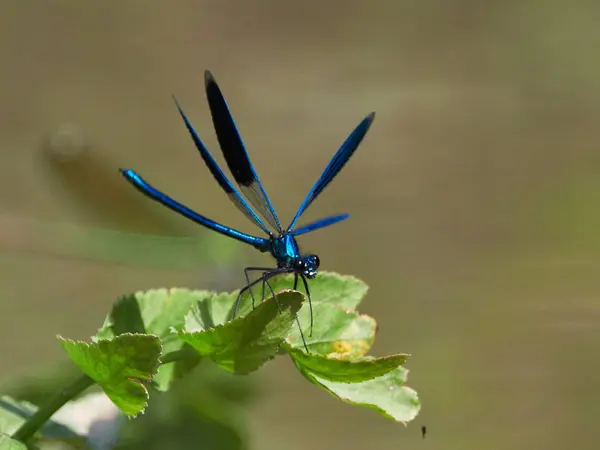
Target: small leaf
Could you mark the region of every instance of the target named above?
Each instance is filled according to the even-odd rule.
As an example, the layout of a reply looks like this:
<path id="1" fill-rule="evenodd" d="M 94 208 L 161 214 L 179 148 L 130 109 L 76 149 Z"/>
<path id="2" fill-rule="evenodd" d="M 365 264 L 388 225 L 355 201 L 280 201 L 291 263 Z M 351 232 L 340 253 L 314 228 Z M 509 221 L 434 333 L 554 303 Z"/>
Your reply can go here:
<path id="1" fill-rule="evenodd" d="M 355 405 L 369 408 L 375 410 L 383 416 L 402 423 L 406 423 L 414 419 L 420 410 L 420 403 L 416 392 L 405 385 L 408 370 L 400 366 L 379 377 L 366 381 L 351 383 L 347 383 L 339 381 L 332 381 L 305 370 L 300 370 L 306 378 L 323 388 L 342 401 Z"/>
<path id="2" fill-rule="evenodd" d="M 388 373 L 397 368 L 406 362 L 408 355 L 404 354 L 393 355 L 379 358 L 369 357 L 362 357 L 355 360 L 341 359 L 337 357 L 316 355 L 317 354 L 307 354 L 301 351 L 291 349 L 289 354 L 299 370 L 308 372 L 312 376 L 317 376 L 330 381 L 338 381 L 348 383 L 354 383 L 369 380 L 380 377 Z"/>
<path id="3" fill-rule="evenodd" d="M 276 298 L 269 298 L 262 302 L 251 312 L 244 317 L 239 317 L 224 324 L 208 329 L 202 305 L 194 308 L 186 320 L 186 330 L 179 333 L 180 338 L 191 345 L 203 356 L 208 357 L 224 369 L 236 373 L 248 373 L 257 369 L 276 354 L 285 338 L 290 332 L 295 323 L 295 318 L 304 298 L 301 293 L 294 291 L 283 291 L 278 294 Z"/>
<path id="4" fill-rule="evenodd" d="M 360 303 L 365 296 L 368 290 L 368 286 L 361 280 L 352 276 L 345 276 L 330 272 L 319 272 L 316 278 L 308 281 L 313 305 L 318 302 L 330 303 L 345 309 L 354 310 Z M 275 292 L 285 289 L 294 289 L 294 275 L 282 275 L 270 279 L 269 283 Z M 249 304 L 250 294 L 242 295 L 244 305 Z M 301 280 L 299 280 L 296 289 L 302 292 L 304 291 L 304 286 Z M 256 289 L 255 297 L 260 301 L 261 291 Z"/>
<path id="5" fill-rule="evenodd" d="M 375 339 L 376 323 L 374 319 L 366 315 L 362 315 L 354 311 L 348 311 L 329 303 L 313 302 L 313 313 L 314 323 L 312 335 L 310 335 L 310 310 L 306 302 L 298 314 L 298 319 L 304 331 L 304 337 L 310 352 L 325 355 L 333 353 L 356 357 L 365 355 L 371 347 Z M 291 332 L 286 341 L 292 348 L 305 349 L 298 326 L 292 328 Z"/>
<path id="6" fill-rule="evenodd" d="M 110 399 L 128 416 L 134 416 L 144 411 L 148 398 L 148 392 L 145 384 L 150 381 L 157 370 L 161 353 L 161 345 L 160 340 L 157 336 L 138 334 L 122 334 L 111 340 L 101 340 L 91 343 L 63 339 L 59 337 L 61 344 L 75 364 L 88 376 L 98 383 Z"/>
<path id="7" fill-rule="evenodd" d="M 19 441 L 13 439 L 9 436 L 5 434 L 0 433 L 0 450 L 27 450 L 27 446 Z"/>
<path id="8" fill-rule="evenodd" d="M 103 326 L 98 332 L 94 339 L 109 339 L 124 333 L 130 333 L 151 334 L 160 337 L 165 354 L 183 349 L 184 343 L 170 329 L 183 326 L 185 317 L 193 305 L 200 301 L 215 296 L 213 292 L 203 291 L 192 291 L 185 289 L 157 289 L 121 297 L 113 306 L 111 313 L 107 317 Z M 164 391 L 168 390 L 174 380 L 179 378 L 187 373 L 197 365 L 200 359 L 196 352 L 187 352 L 185 358 L 180 358 L 173 363 L 162 365 L 153 380 L 154 386 L 158 389 Z"/>

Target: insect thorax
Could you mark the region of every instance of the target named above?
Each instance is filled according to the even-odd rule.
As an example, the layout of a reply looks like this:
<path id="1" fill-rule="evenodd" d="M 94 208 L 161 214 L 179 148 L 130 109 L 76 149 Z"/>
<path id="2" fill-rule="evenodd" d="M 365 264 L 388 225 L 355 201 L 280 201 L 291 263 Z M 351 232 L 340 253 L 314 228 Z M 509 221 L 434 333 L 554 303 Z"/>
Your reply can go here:
<path id="1" fill-rule="evenodd" d="M 298 245 L 294 237 L 288 233 L 270 240 L 270 251 L 272 255 L 277 261 L 278 268 L 287 271 L 299 273 L 311 279 L 315 277 L 320 264 L 319 259 L 317 255 L 301 255 Z"/>
<path id="2" fill-rule="evenodd" d="M 272 255 L 277 261 L 278 267 L 283 268 L 288 267 L 292 268 L 294 264 L 300 257 L 298 244 L 293 236 L 288 234 L 284 234 L 270 240 L 270 251 Z"/>

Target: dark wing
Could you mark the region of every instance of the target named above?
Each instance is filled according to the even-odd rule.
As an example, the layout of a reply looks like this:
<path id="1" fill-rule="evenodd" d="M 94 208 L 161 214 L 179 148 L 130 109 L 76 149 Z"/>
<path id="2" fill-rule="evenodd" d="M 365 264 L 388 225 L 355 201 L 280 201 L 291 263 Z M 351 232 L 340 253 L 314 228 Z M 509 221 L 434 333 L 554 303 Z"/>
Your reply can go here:
<path id="1" fill-rule="evenodd" d="M 289 234 L 296 236 L 303 234 L 322 228 L 326 227 L 346 219 L 349 217 L 349 214 L 342 214 L 325 218 L 312 222 L 294 230 Z"/>
<path id="2" fill-rule="evenodd" d="M 135 171 L 128 169 L 121 169 L 121 173 L 125 178 L 128 181 L 141 192 L 148 197 L 162 204 L 168 208 L 189 219 L 205 227 L 224 235 L 253 246 L 261 251 L 268 246 L 268 240 L 243 233 L 232 228 L 222 225 L 195 212 L 154 188 L 139 176 Z"/>
<path id="3" fill-rule="evenodd" d="M 245 200 L 224 174 L 211 154 L 203 143 L 175 98 L 174 100 L 181 116 L 193 140 L 195 145 L 208 168 L 220 186 L 235 205 L 243 214 L 258 226 L 266 233 L 270 235 L 271 233 L 267 227 Z"/>
<path id="4" fill-rule="evenodd" d="M 292 231 L 297 221 L 301 215 L 340 171 L 351 157 L 359 145 L 369 129 L 376 114 L 372 112 L 364 118 L 361 122 L 352 132 L 345 141 L 329 163 L 318 180 L 307 195 L 287 229 L 287 231 Z"/>
<path id="5" fill-rule="evenodd" d="M 210 72 L 205 71 L 205 88 L 213 122 L 219 143 L 230 171 L 242 192 L 263 218 L 279 233 L 283 232 L 274 208 L 251 163 L 244 145 L 228 107 L 218 85 Z"/>

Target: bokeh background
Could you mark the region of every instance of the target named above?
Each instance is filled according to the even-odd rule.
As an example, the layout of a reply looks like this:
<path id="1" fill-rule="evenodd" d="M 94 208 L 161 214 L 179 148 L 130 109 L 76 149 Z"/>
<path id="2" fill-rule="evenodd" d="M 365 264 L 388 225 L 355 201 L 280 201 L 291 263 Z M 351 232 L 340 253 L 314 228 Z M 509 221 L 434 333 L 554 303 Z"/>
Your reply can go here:
<path id="1" fill-rule="evenodd" d="M 118 294 L 165 285 L 230 289 L 241 285 L 244 265 L 268 262 L 262 255 L 207 234 L 142 197 L 120 178 L 117 167 L 134 167 L 154 184 L 204 214 L 246 231 L 255 231 L 237 209 L 230 205 L 198 157 L 171 100 L 175 93 L 206 143 L 221 162 L 203 91 L 203 70 L 212 70 L 227 97 L 255 165 L 282 219 L 290 217 L 344 138 L 368 111 L 378 112 L 373 128 L 348 166 L 305 215 L 307 220 L 342 211 L 353 214 L 349 221 L 301 238 L 304 249 L 319 253 L 323 269 L 356 275 L 372 286 L 362 310 L 376 317 L 380 327 L 375 352 L 381 355 L 398 351 L 410 352 L 410 385 L 419 391 L 424 408 L 416 421 L 405 428 L 368 411 L 339 403 L 303 380 L 287 360 L 277 359 L 251 378 L 261 394 L 244 407 L 240 420 L 250 449 L 350 448 L 503 449 L 593 449 L 598 445 L 600 327 L 600 35 L 598 2 L 445 0 L 252 2 L 221 1 L 37 2 L 0 1 L 0 355 L 0 382 L 66 360 L 53 335 L 87 338 L 95 331 Z M 149 235 L 191 236 L 189 247 Z M 428 438 L 421 441 L 419 425 L 427 424 Z M 203 448 L 202 442 L 189 442 L 189 448 Z M 136 239 L 120 232 L 140 232 Z"/>

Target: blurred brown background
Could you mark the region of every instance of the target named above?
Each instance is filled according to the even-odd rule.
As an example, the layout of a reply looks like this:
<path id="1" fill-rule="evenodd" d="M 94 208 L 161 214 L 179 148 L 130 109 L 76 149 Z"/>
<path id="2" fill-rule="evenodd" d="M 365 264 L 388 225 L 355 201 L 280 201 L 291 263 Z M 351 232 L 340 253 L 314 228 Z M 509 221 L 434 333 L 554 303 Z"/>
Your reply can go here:
<path id="1" fill-rule="evenodd" d="M 532 449 L 597 448 L 600 395 L 596 387 L 600 365 L 600 130 L 600 2 L 439 0 L 259 2 L 68 2 L 5 1 L 0 3 L 0 215 L 0 232 L 0 355 L 0 379 L 27 373 L 48 362 L 64 359 L 53 334 L 84 338 L 94 333 L 114 298 L 124 292 L 160 286 L 208 286 L 217 275 L 213 271 L 160 269 L 51 256 L 44 252 L 43 223 L 62 220 L 85 226 L 111 226 L 108 214 L 77 206 L 66 189 L 59 189 L 41 163 L 48 138 L 65 124 L 73 124 L 77 148 L 101 162 L 107 174 L 83 187 L 103 197 L 104 211 L 150 206 L 120 180 L 116 167 L 134 167 L 160 188 L 212 218 L 247 231 L 256 231 L 226 200 L 195 151 L 169 96 L 175 94 L 207 144 L 220 159 L 203 92 L 203 70 L 211 68 L 227 97 L 255 165 L 283 221 L 291 216 L 343 139 L 367 112 L 377 111 L 374 126 L 349 165 L 306 214 L 306 220 L 346 211 L 352 220 L 301 238 L 304 248 L 319 253 L 323 269 L 357 275 L 372 286 L 362 309 L 380 322 L 376 353 L 410 352 L 410 384 L 419 391 L 423 406 L 420 416 L 406 429 L 373 413 L 337 402 L 304 381 L 286 359 L 276 360 L 255 377 L 269 389 L 248 415 L 253 449 L 321 448 Z M 243 264 L 265 262 L 262 256 L 244 248 L 229 289 L 241 285 Z M 16 243 L 17 223 L 29 223 L 38 238 Z M 428 425 L 428 439 L 420 439 L 419 424 Z M 130 227 L 147 232 L 143 219 Z"/>

